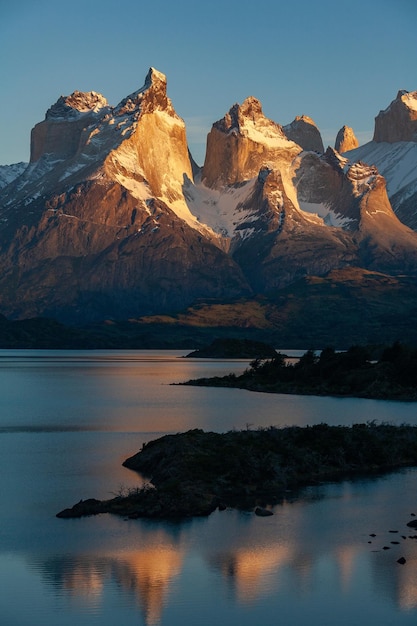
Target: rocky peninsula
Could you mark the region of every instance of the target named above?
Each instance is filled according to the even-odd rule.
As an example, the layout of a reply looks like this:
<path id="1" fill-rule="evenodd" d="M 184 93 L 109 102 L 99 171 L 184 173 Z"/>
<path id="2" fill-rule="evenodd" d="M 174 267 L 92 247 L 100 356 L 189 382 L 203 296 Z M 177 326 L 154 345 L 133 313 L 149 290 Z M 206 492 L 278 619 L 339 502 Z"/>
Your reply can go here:
<path id="1" fill-rule="evenodd" d="M 284 354 L 277 352 L 274 357 L 266 359 L 256 357 L 242 375 L 237 376 L 233 373 L 220 377 L 203 378 L 186 381 L 186 385 L 241 388 L 253 391 L 310 395 L 325 395 L 359 397 L 390 400 L 417 401 L 417 349 L 397 342 L 392 345 L 375 351 L 365 346 L 352 346 L 347 351 L 339 352 L 327 347 L 318 354 L 312 350 L 308 350 L 294 363 L 289 362 Z M 378 352 L 377 356 L 371 352 Z"/>
<path id="2" fill-rule="evenodd" d="M 87 499 L 59 512 L 56 517 L 69 518 L 108 513 L 134 518 L 178 519 L 208 515 L 217 508 L 235 507 L 254 511 L 260 515 L 271 513 L 270 508 L 305 486 L 318 483 L 380 473 L 407 466 L 417 466 L 417 426 L 369 423 L 350 426 L 332 426 L 325 424 L 303 427 L 292 427 L 234 431 L 221 434 L 197 429 L 182 433 L 164 436 L 143 445 L 141 449 L 122 464 L 148 478 L 149 483 L 108 500 Z"/>

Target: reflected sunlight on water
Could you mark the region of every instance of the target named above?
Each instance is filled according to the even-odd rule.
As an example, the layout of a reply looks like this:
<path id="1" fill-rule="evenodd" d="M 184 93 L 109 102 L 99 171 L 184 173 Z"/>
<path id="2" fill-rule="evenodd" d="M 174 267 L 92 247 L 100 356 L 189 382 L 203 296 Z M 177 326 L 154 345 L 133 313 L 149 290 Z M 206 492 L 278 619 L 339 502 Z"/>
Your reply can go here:
<path id="1" fill-rule="evenodd" d="M 239 390 L 173 386 L 169 383 L 200 376 L 217 375 L 246 367 L 247 362 L 192 361 L 178 358 L 182 353 L 105 352 L 97 354 L 50 351 L 0 351 L 0 463 L 3 505 L 0 511 L 0 615 L 6 626 L 92 626 L 99 622 L 101 626 L 181 626 L 188 624 L 229 626 L 278 623 L 319 626 L 367 626 L 372 622 L 382 626 L 414 626 L 417 618 L 417 542 L 407 528 L 417 492 L 417 470 L 411 469 L 379 477 L 308 487 L 275 507 L 273 516 L 261 519 L 252 513 L 227 510 L 204 517 L 176 523 L 129 520 L 105 515 L 77 520 L 58 520 L 54 513 L 84 497 L 106 498 L 140 483 L 138 475 L 122 467 L 123 460 L 140 449 L 142 443 L 165 433 L 197 428 L 221 431 L 274 424 L 353 423 L 374 417 L 383 421 L 417 423 L 415 404 L 360 400 L 259 394 Z M 401 555 L 407 560 L 404 566 L 396 562 Z"/>

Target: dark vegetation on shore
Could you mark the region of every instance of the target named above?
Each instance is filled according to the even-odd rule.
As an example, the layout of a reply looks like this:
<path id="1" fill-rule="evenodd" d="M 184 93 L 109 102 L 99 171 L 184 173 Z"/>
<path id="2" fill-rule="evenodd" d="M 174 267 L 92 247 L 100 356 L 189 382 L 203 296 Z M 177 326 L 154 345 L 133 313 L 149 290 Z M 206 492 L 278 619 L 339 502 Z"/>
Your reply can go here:
<path id="1" fill-rule="evenodd" d="M 371 348 L 360 346 L 353 346 L 344 352 L 337 352 L 332 348 L 326 348 L 318 355 L 312 350 L 307 351 L 296 363 L 288 362 L 283 354 L 277 353 L 275 357 L 266 360 L 256 359 L 252 361 L 249 368 L 242 374 L 238 376 L 232 373 L 222 377 L 204 378 L 188 381 L 182 384 L 219 387 L 234 387 L 257 391 L 279 393 L 346 396 L 415 401 L 417 397 L 417 349 L 397 342 L 381 350 L 379 357 L 374 361 Z"/>
<path id="2" fill-rule="evenodd" d="M 296 497 L 298 488 L 326 481 L 357 477 L 390 471 L 396 468 L 417 465 L 417 426 L 369 423 L 350 426 L 330 426 L 325 424 L 303 427 L 270 428 L 254 430 L 232 431 L 223 434 L 195 430 L 173 435 L 167 435 L 143 445 L 141 450 L 122 464 L 149 478 L 152 483 L 104 501 L 94 499 L 82 500 L 71 508 L 61 511 L 57 517 L 68 518 L 105 513 L 112 513 L 132 518 L 182 519 L 187 517 L 207 515 L 217 508 L 235 507 L 253 511 L 258 506 L 261 511 L 291 496 Z"/>

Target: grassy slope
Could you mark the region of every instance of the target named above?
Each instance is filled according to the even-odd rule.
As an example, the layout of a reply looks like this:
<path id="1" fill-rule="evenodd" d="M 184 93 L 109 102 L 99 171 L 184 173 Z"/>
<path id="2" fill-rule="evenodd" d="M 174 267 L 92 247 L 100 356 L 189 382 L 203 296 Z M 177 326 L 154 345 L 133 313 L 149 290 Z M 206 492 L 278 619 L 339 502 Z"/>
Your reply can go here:
<path id="1" fill-rule="evenodd" d="M 355 268 L 332 271 L 327 277 L 305 277 L 282 290 L 252 299 L 226 302 L 200 302 L 186 311 L 122 321 L 111 320 L 81 328 L 71 328 L 43 320 L 9 321 L 0 318 L 0 347 L 64 347 L 194 349 L 205 346 L 217 337 L 247 338 L 266 342 L 279 348 L 319 349 L 331 345 L 344 349 L 354 344 L 391 343 L 397 340 L 417 344 L 417 281 L 409 276 L 394 277 Z"/>

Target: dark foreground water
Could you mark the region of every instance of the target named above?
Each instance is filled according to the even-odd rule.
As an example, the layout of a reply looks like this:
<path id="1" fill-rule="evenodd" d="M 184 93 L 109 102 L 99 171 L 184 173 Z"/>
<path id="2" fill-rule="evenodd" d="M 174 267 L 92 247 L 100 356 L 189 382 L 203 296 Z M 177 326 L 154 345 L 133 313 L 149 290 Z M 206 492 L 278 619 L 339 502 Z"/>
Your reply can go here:
<path id="1" fill-rule="evenodd" d="M 308 488 L 298 500 L 289 493 L 287 502 L 274 508 L 274 516 L 266 518 L 230 510 L 182 523 L 128 521 L 107 515 L 75 520 L 57 520 L 54 513 L 84 497 L 105 498 L 138 484 L 139 476 L 121 466 L 122 461 L 140 448 L 143 442 L 165 433 L 197 427 L 219 431 L 259 426 L 319 423 L 346 424 L 371 420 L 417 423 L 417 404 L 361 400 L 258 394 L 240 390 L 184 387 L 168 384 L 196 377 L 242 371 L 247 362 L 192 361 L 179 358 L 182 352 L 96 352 L 0 351 L 0 460 L 1 482 L 0 536 L 0 624 L 6 626 L 73 626 L 210 625 L 230 626 L 251 624 L 332 626 L 405 625 L 417 624 L 417 543 L 406 524 L 417 511 L 417 471 L 412 469 L 377 478 Z M 403 566 L 396 562 L 402 555 L 407 560 Z"/>

